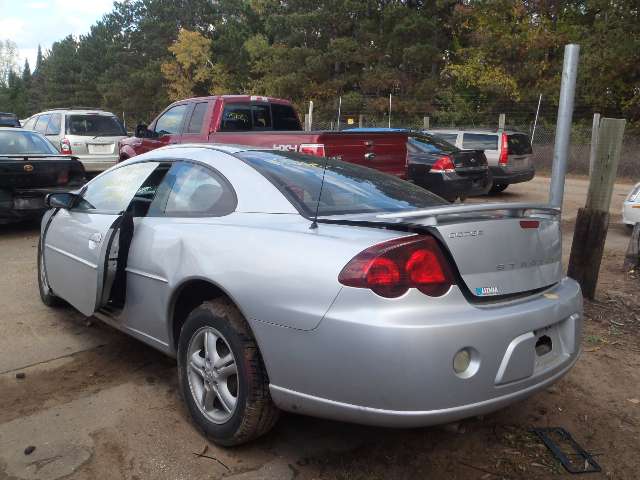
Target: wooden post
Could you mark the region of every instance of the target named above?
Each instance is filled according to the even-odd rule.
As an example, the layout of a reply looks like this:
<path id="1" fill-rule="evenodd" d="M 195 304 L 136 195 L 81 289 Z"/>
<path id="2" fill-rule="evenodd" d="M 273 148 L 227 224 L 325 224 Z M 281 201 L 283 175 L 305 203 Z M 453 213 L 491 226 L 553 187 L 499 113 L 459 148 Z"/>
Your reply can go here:
<path id="1" fill-rule="evenodd" d="M 594 165 L 597 149 L 598 133 L 600 122 L 600 113 L 595 113 L 593 118 L 592 131 L 592 135 L 590 148 L 589 165 L 589 175 L 593 174 L 593 163 Z"/>
<path id="2" fill-rule="evenodd" d="M 364 124 L 364 116 L 363 114 L 359 114 L 359 117 L 358 122 L 359 128 L 363 128 Z"/>
<path id="3" fill-rule="evenodd" d="M 423 116 L 423 126 L 424 130 L 429 130 L 430 126 L 430 118 L 429 116 L 425 116 L 424 118 Z"/>
<path id="4" fill-rule="evenodd" d="M 498 129 L 500 130 L 504 130 L 505 128 L 506 119 L 506 115 L 503 113 L 502 112 L 499 116 Z"/>
<path id="5" fill-rule="evenodd" d="M 629 272 L 636 271 L 640 270 L 640 223 L 636 223 L 633 230 L 625 257 L 623 266 L 625 271 Z"/>
<path id="6" fill-rule="evenodd" d="M 622 119 L 603 118 L 600 123 L 598 135 L 596 155 L 590 182 L 585 208 L 579 209 L 573 239 L 568 268 L 568 275 L 580 283 L 584 297 L 594 300 L 602 256 L 608 228 L 610 203 L 622 148 L 622 142 L 626 121 Z"/>

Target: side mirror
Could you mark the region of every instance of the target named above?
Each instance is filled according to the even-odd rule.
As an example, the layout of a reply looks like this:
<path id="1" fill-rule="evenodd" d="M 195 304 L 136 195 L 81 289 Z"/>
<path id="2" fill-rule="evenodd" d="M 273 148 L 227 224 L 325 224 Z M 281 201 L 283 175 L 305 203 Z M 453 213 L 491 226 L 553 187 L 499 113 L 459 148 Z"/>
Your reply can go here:
<path id="1" fill-rule="evenodd" d="M 155 136 L 155 132 L 149 130 L 147 125 L 145 124 L 140 124 L 136 126 L 135 133 L 135 137 L 140 138 L 152 138 Z"/>
<path id="2" fill-rule="evenodd" d="M 78 197 L 77 195 L 69 192 L 63 193 L 53 193 L 46 195 L 44 201 L 46 206 L 50 208 L 59 208 L 68 209 L 72 208 L 75 202 Z"/>

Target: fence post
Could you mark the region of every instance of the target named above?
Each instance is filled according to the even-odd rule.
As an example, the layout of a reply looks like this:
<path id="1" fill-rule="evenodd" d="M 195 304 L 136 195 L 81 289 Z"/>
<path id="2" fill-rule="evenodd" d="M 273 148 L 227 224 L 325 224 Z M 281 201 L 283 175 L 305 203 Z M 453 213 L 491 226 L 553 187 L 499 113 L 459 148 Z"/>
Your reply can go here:
<path id="1" fill-rule="evenodd" d="M 504 130 L 505 128 L 506 119 L 506 115 L 503 113 L 502 112 L 499 116 L 498 125 L 498 129 L 500 130 Z"/>
<path id="2" fill-rule="evenodd" d="M 600 122 L 600 113 L 595 113 L 593 118 L 592 131 L 591 143 L 590 147 L 589 166 L 589 175 L 591 176 L 593 172 L 593 167 L 595 160 L 597 150 L 598 134 Z"/>
<path id="3" fill-rule="evenodd" d="M 597 149 L 588 191 L 585 208 L 579 208 L 573 239 L 568 268 L 568 275 L 580 283 L 583 296 L 590 299 L 594 299 L 602 256 L 609 222 L 609 210 L 622 147 L 622 142 L 626 121 L 622 119 L 603 118 L 600 123 L 598 135 Z"/>
<path id="4" fill-rule="evenodd" d="M 423 126 L 424 130 L 429 130 L 430 126 L 430 118 L 429 116 L 425 116 L 424 118 L 423 116 Z"/>
<path id="5" fill-rule="evenodd" d="M 358 122 L 359 128 L 363 128 L 364 124 L 364 116 L 363 114 L 359 114 Z"/>

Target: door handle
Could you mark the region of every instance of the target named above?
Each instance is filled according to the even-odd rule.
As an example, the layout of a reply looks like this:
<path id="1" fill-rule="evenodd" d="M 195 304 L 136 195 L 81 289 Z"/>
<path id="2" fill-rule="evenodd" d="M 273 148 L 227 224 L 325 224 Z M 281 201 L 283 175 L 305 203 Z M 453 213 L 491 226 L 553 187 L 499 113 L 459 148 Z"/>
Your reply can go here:
<path id="1" fill-rule="evenodd" d="M 369 152 L 364 154 L 364 159 L 370 161 L 375 159 L 376 155 L 376 154 L 372 152 Z"/>
<path id="2" fill-rule="evenodd" d="M 90 234 L 89 240 L 96 243 L 100 243 L 102 239 L 102 234 L 100 233 L 95 233 L 91 235 Z"/>

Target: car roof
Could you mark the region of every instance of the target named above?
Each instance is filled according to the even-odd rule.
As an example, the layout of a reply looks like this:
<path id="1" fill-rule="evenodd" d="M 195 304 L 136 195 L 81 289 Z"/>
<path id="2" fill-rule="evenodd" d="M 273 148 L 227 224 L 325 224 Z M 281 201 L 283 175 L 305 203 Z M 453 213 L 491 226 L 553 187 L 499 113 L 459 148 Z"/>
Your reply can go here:
<path id="1" fill-rule="evenodd" d="M 40 133 L 31 130 L 20 128 L 22 127 L 12 127 L 6 126 L 8 127 L 1 127 L 3 132 L 9 131 L 34 133 L 38 134 Z"/>
<path id="2" fill-rule="evenodd" d="M 468 128 L 433 128 L 425 131 L 431 133 L 460 133 L 458 132 L 467 133 L 490 134 L 498 135 L 502 133 L 511 134 L 522 134 L 527 135 L 527 133 L 515 130 L 511 130 L 505 129 L 506 130 L 494 129 Z"/>
<path id="3" fill-rule="evenodd" d="M 344 129 L 344 131 L 357 132 L 382 133 L 386 132 L 407 133 L 409 132 L 409 129 L 401 128 L 374 127 L 356 127 L 352 128 Z"/>
<path id="4" fill-rule="evenodd" d="M 55 109 L 51 109 L 36 113 L 31 116 L 37 115 L 57 113 L 80 114 L 88 114 L 110 116 L 117 116 L 111 112 L 102 110 L 97 108 L 96 109 L 84 108 L 57 108 Z"/>
<path id="5" fill-rule="evenodd" d="M 267 147 L 250 146 L 234 144 L 220 144 L 198 143 L 185 143 L 183 144 L 169 145 L 156 150 L 155 151 L 171 150 L 190 149 L 196 148 L 201 149 L 206 149 L 220 151 L 225 153 L 234 154 L 245 151 L 258 151 L 273 150 L 280 151 L 275 149 L 271 149 Z"/>

